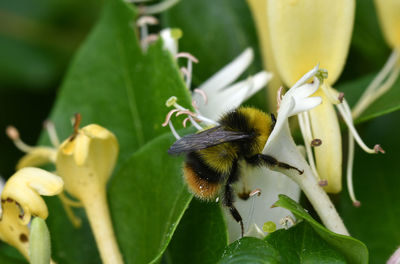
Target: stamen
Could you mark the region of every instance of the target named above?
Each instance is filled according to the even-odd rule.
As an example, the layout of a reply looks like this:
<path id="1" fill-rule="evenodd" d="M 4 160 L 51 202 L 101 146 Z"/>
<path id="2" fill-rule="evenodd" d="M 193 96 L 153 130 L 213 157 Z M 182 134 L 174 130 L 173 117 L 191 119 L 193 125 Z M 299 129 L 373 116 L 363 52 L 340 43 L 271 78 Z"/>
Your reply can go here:
<path id="1" fill-rule="evenodd" d="M 340 92 L 338 98 L 339 102 L 342 103 L 344 98 L 344 95 L 346 95 L 342 92 Z"/>
<path id="2" fill-rule="evenodd" d="M 189 117 L 188 117 L 184 119 L 182 124 L 184 128 L 185 127 L 186 129 L 186 124 L 189 119 Z"/>
<path id="3" fill-rule="evenodd" d="M 157 41 L 159 36 L 155 34 L 151 34 L 141 39 L 141 46 L 143 50 L 143 51 L 147 51 L 147 49 L 148 45 L 156 41 Z"/>
<path id="4" fill-rule="evenodd" d="M 363 141 L 356 130 L 354 126 L 351 114 L 351 111 L 349 106 L 346 100 L 344 98 L 343 103 L 337 105 L 337 107 L 346 124 L 353 135 L 354 139 L 356 140 L 358 144 L 365 152 L 370 153 L 377 153 L 375 149 L 373 148 L 369 148 Z"/>
<path id="5" fill-rule="evenodd" d="M 149 15 L 157 14 L 167 10 L 180 1 L 178 0 L 165 0 L 167 1 L 163 1 L 157 4 L 147 6 L 143 6 L 139 7 L 139 12 L 140 14 Z"/>
<path id="6" fill-rule="evenodd" d="M 153 1 L 151 0 L 125 0 L 125 2 L 130 3 L 139 3 Z"/>
<path id="7" fill-rule="evenodd" d="M 193 63 L 198 63 L 199 61 L 198 59 L 191 54 L 186 52 L 182 52 L 178 53 L 175 57 L 176 59 L 181 58 L 186 58 L 190 61 L 195 62 Z"/>
<path id="8" fill-rule="evenodd" d="M 351 199 L 355 207 L 358 207 L 362 204 L 357 199 L 355 196 L 353 182 L 353 174 L 352 176 L 354 157 L 354 140 L 353 136 L 349 130 L 348 135 L 348 156 L 346 173 L 347 183 L 348 192 Z"/>
<path id="9" fill-rule="evenodd" d="M 162 122 L 162 126 L 165 127 L 167 125 L 171 118 L 174 113 L 179 111 L 178 109 L 174 109 L 170 111 L 169 111 L 164 122 L 163 124 Z"/>
<path id="10" fill-rule="evenodd" d="M 203 98 L 205 106 L 208 102 L 207 94 L 202 90 L 200 89 L 194 89 L 194 92 L 199 93 Z"/>
<path id="11" fill-rule="evenodd" d="M 277 94 L 277 111 L 278 113 L 279 109 L 282 99 L 283 95 L 282 96 L 283 90 L 283 86 L 281 86 L 278 91 Z"/>
<path id="12" fill-rule="evenodd" d="M 352 116 L 355 118 L 359 117 L 362 112 L 373 102 L 385 92 L 390 89 L 399 74 L 399 70 L 400 70 L 398 66 L 396 66 L 399 56 L 398 52 L 395 49 L 390 56 L 388 60 L 382 69 L 374 79 L 365 90 L 362 96 L 361 96 L 353 109 Z M 386 78 L 387 78 L 387 82 L 383 83 Z"/>
<path id="13" fill-rule="evenodd" d="M 246 223 L 246 230 L 248 231 L 250 227 L 251 223 L 253 223 L 255 203 L 256 197 L 259 197 L 261 194 L 261 190 L 258 188 L 254 190 L 249 194 L 249 198 L 251 198 L 251 206 L 249 210 L 249 212 Z"/>
<path id="14" fill-rule="evenodd" d="M 72 141 L 74 140 L 79 131 L 79 129 L 81 121 L 81 117 L 80 113 L 76 113 L 74 116 L 74 117 L 73 134 L 71 136 L 69 140 Z"/>
<path id="15" fill-rule="evenodd" d="M 375 152 L 377 153 L 381 152 L 379 153 L 385 154 L 385 152 L 379 144 L 376 144 L 374 147 Z"/>
<path id="16" fill-rule="evenodd" d="M 180 70 L 183 74 L 185 78 L 185 80 L 188 78 L 189 74 L 189 72 L 187 68 L 183 67 L 181 67 Z"/>
<path id="17" fill-rule="evenodd" d="M 193 108 L 197 111 L 195 112 L 198 112 L 199 106 L 198 108 L 197 101 L 196 100 L 192 100 L 192 104 Z"/>
<path id="18" fill-rule="evenodd" d="M 189 110 L 185 109 L 186 110 L 181 110 L 177 112 L 176 116 L 180 116 L 180 115 L 184 114 L 194 117 L 198 116 L 197 115 Z"/>
<path id="19" fill-rule="evenodd" d="M 27 153 L 33 150 L 35 148 L 33 147 L 28 145 L 21 140 L 20 137 L 18 130 L 13 126 L 7 126 L 6 131 L 7 136 L 11 139 L 16 147 L 23 152 Z"/>
<path id="20" fill-rule="evenodd" d="M 313 139 L 311 142 L 311 146 L 316 147 L 320 146 L 322 143 L 321 139 L 315 138 L 317 139 Z"/>
<path id="21" fill-rule="evenodd" d="M 192 67 L 193 69 L 192 62 L 197 63 L 198 63 L 198 59 L 189 53 L 185 52 L 180 52 L 182 53 L 178 53 L 175 57 L 176 59 L 181 58 L 187 58 L 188 61 L 187 62 L 186 81 L 186 86 L 189 90 L 190 89 L 192 76 Z"/>
<path id="22" fill-rule="evenodd" d="M 159 22 L 157 18 L 153 16 L 141 16 L 137 21 L 137 23 L 136 21 L 137 26 L 141 27 L 147 25 L 157 25 Z"/>
<path id="23" fill-rule="evenodd" d="M 57 148 L 60 144 L 59 138 L 58 138 L 54 123 L 48 120 L 47 119 L 44 123 L 44 126 L 47 131 L 48 134 L 51 142 L 54 147 Z"/>
<path id="24" fill-rule="evenodd" d="M 169 120 L 168 124 L 169 124 L 170 129 L 175 138 L 178 140 L 181 138 L 175 129 L 171 121 Z"/>
<path id="25" fill-rule="evenodd" d="M 313 151 L 311 147 L 312 145 L 313 137 L 308 112 L 304 112 L 297 115 L 298 117 L 299 124 L 305 145 L 308 161 L 314 175 L 316 179 L 320 179 L 315 163 L 313 153 Z M 311 144 L 307 144 L 307 142 L 311 142 Z"/>

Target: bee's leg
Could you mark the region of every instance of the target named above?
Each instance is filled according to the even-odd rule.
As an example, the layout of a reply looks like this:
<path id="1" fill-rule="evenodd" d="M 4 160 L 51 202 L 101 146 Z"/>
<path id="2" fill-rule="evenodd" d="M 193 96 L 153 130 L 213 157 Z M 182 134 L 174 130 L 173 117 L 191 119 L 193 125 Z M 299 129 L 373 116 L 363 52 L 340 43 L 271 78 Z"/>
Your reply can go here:
<path id="1" fill-rule="evenodd" d="M 279 162 L 278 160 L 271 156 L 263 154 L 257 154 L 249 158 L 246 158 L 246 161 L 251 164 L 256 165 L 260 165 L 264 164 L 268 166 L 277 166 L 281 168 L 288 169 L 293 169 L 299 172 L 300 175 L 303 174 L 304 170 L 301 170 L 295 167 L 283 162 Z"/>
<path id="2" fill-rule="evenodd" d="M 239 177 L 238 172 L 238 163 L 236 160 L 233 164 L 233 165 L 232 169 L 228 177 L 222 196 L 222 204 L 227 207 L 229 208 L 230 213 L 235 220 L 239 223 L 240 223 L 241 229 L 241 235 L 243 238 L 244 232 L 244 227 L 242 218 L 240 214 L 236 208 L 233 204 L 234 200 L 234 192 L 232 186 L 234 182 L 238 181 Z"/>

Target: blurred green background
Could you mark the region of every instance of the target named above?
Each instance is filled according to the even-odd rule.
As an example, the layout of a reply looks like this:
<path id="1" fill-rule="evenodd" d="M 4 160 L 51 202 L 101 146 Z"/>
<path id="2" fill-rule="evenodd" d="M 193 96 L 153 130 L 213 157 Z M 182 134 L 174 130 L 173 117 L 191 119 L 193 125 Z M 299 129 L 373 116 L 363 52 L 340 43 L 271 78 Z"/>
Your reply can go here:
<path id="1" fill-rule="evenodd" d="M 22 154 L 13 145 L 3 132 L 8 124 L 13 124 L 19 129 L 23 140 L 31 145 L 35 144 L 42 129 L 43 122 L 47 117 L 52 107 L 64 75 L 75 52 L 97 20 L 104 1 L 52 0 L 38 0 L 34 1 L 22 0 L 12 1 L 0 0 L 0 174 L 6 178 L 12 174 L 16 163 Z M 400 117 L 399 113 L 393 113 L 358 126 L 360 134 L 365 136 L 368 144 L 381 143 L 388 153 L 384 156 L 369 156 L 357 150 L 355 163 L 355 186 L 363 205 L 359 210 L 352 207 L 345 190 L 340 196 L 334 197 L 340 212 L 352 233 L 369 247 L 371 256 L 371 263 L 382 263 L 400 243 L 399 213 L 395 206 L 400 199 L 395 195 L 399 181 L 398 177 L 399 165 L 388 161 L 397 159 L 400 155 L 398 133 Z M 252 46 L 255 50 L 255 60 L 248 72 L 253 73 L 262 69 L 255 30 L 250 13 L 244 0 L 183 0 L 178 4 L 160 17 L 161 25 L 181 28 L 184 34 L 180 42 L 180 50 L 190 52 L 200 59 L 200 64 L 194 68 L 193 87 L 199 84 L 235 57 L 247 46 Z M 349 99 L 352 103 L 363 86 L 356 85 L 361 80 L 370 79 L 383 65 L 391 52 L 383 39 L 377 20 L 372 0 L 357 0 L 356 19 L 349 55 L 343 74 L 337 84 L 338 89 L 359 89 Z M 262 106 L 264 93 L 260 92 L 251 103 Z M 376 214 L 377 210 L 381 210 L 383 214 Z"/>

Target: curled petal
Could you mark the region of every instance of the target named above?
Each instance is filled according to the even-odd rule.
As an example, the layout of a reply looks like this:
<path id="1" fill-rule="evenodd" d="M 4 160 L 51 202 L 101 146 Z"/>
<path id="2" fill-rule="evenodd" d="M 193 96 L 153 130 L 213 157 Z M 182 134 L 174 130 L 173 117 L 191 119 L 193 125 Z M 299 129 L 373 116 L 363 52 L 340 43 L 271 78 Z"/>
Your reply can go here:
<path id="1" fill-rule="evenodd" d="M 44 219 L 46 219 L 48 215 L 47 207 L 44 201 L 40 196 L 41 195 L 49 196 L 59 194 L 63 188 L 63 182 L 61 178 L 53 174 L 41 169 L 31 167 L 27 167 L 18 171 L 7 181 L 1 196 L 2 200 L 12 199 L 17 202 L 23 210 L 22 221 L 25 225 L 29 222 L 32 214 L 36 215 Z"/>

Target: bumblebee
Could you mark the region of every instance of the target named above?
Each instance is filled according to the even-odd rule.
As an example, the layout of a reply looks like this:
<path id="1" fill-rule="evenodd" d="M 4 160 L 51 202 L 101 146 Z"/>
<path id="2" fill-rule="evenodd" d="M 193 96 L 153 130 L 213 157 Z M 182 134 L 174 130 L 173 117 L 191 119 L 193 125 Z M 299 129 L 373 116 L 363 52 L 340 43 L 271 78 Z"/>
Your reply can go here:
<path id="1" fill-rule="evenodd" d="M 234 205 L 235 195 L 233 186 L 240 178 L 240 174 L 239 161 L 244 160 L 249 164 L 256 166 L 277 166 L 288 169 L 294 169 L 302 173 L 300 170 L 285 163 L 280 162 L 271 156 L 265 155 L 261 153 L 274 126 L 276 121 L 273 114 L 267 114 L 257 109 L 249 107 L 240 107 L 223 115 L 218 122 L 219 125 L 202 131 L 198 133 L 185 136 L 175 142 L 167 152 L 172 155 L 186 153 L 186 160 L 183 169 L 184 178 L 188 185 L 190 191 L 197 197 L 204 200 L 211 200 L 220 195 L 222 204 L 228 208 L 233 218 L 240 224 L 242 237 L 244 232 L 243 221 L 240 214 Z"/>

